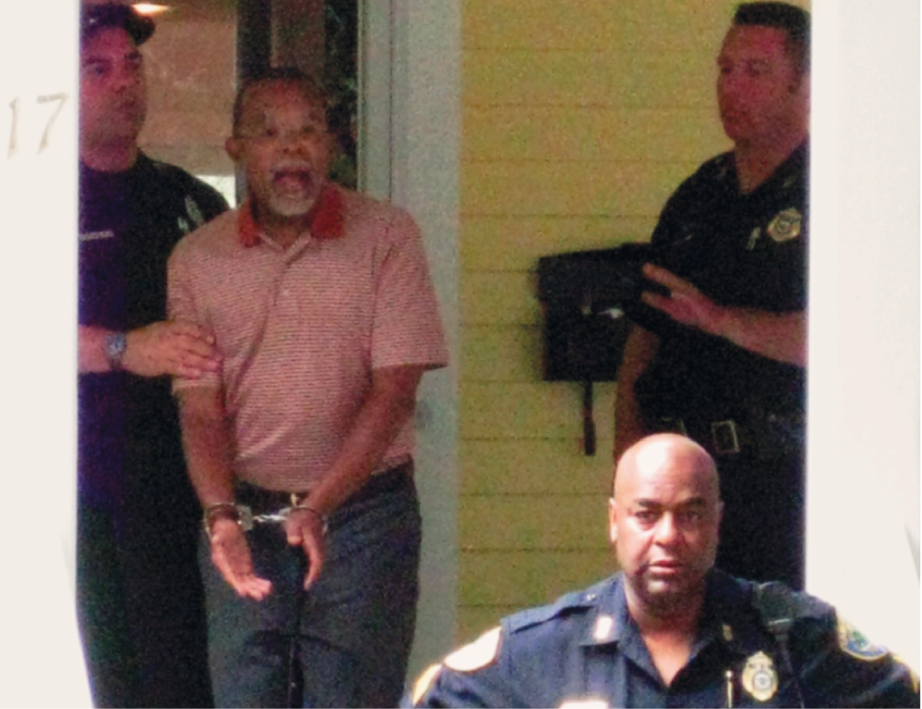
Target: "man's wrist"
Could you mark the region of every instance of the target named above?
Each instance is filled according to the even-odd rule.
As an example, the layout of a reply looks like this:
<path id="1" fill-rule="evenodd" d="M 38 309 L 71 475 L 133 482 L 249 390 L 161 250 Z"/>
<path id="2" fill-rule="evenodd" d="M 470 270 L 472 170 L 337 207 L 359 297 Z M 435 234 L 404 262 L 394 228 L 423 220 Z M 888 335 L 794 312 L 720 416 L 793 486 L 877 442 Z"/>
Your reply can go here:
<path id="1" fill-rule="evenodd" d="M 241 512 L 235 502 L 217 502 L 205 506 L 203 516 L 203 527 L 206 534 L 211 540 L 213 536 L 213 529 L 215 522 L 221 519 L 229 520 L 235 522 L 238 526 L 242 526 L 241 521 L 242 517 Z"/>
<path id="2" fill-rule="evenodd" d="M 307 512 L 314 516 L 321 522 L 323 535 L 326 535 L 328 531 L 328 516 L 309 504 L 303 503 L 301 504 L 296 504 L 290 508 L 290 512 L 303 511 Z"/>

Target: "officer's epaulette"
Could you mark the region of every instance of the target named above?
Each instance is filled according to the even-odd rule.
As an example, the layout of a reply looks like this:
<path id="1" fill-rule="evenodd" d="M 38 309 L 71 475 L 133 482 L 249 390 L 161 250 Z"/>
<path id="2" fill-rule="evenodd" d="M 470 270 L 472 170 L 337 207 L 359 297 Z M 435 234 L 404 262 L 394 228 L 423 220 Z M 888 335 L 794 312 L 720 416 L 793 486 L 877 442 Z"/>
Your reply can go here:
<path id="1" fill-rule="evenodd" d="M 761 620 L 766 629 L 774 633 L 780 628 L 786 629 L 799 618 L 828 616 L 832 609 L 829 605 L 818 599 L 803 593 L 794 591 L 784 584 L 777 582 L 754 584 L 752 590 L 752 603 L 759 614 Z"/>
<path id="2" fill-rule="evenodd" d="M 514 633 L 523 629 L 546 622 L 554 618 L 576 611 L 584 611 L 595 607 L 600 596 L 611 581 L 606 580 L 584 590 L 565 594 L 551 604 L 525 610 L 508 617 L 504 623 L 509 632 Z"/>

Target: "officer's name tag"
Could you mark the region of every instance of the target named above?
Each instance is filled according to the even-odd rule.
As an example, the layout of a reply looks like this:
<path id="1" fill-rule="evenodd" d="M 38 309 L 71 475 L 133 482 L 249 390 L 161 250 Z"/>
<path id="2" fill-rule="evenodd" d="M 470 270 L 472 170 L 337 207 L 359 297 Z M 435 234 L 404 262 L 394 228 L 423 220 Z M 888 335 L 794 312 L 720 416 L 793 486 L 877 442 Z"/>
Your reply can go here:
<path id="1" fill-rule="evenodd" d="M 82 233 L 79 236 L 79 241 L 83 242 L 86 241 L 91 241 L 110 238 L 114 238 L 115 234 L 112 230 L 105 230 L 101 231 Z"/>
<path id="2" fill-rule="evenodd" d="M 567 700 L 560 704 L 560 709 L 608 709 L 609 705 L 605 700 L 597 699 L 580 699 L 576 700 Z"/>

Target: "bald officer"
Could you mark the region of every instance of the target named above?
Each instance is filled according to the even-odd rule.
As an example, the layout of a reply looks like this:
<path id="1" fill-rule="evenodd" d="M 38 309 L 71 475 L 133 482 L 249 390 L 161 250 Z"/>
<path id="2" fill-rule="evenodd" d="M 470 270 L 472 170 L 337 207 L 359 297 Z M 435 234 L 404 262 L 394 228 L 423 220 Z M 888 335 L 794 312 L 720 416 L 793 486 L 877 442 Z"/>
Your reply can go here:
<path id="1" fill-rule="evenodd" d="M 415 706 L 596 706 L 628 707 L 805 706 L 919 706 L 918 684 L 910 670 L 885 649 L 872 644 L 824 602 L 776 583 L 760 585 L 729 576 L 714 569 L 722 507 L 714 461 L 700 445 L 676 434 L 659 434 L 645 438 L 627 450 L 618 464 L 609 513 L 609 531 L 622 571 L 586 590 L 565 595 L 551 605 L 516 613 L 473 643 L 433 666 L 418 680 L 410 699 Z"/>

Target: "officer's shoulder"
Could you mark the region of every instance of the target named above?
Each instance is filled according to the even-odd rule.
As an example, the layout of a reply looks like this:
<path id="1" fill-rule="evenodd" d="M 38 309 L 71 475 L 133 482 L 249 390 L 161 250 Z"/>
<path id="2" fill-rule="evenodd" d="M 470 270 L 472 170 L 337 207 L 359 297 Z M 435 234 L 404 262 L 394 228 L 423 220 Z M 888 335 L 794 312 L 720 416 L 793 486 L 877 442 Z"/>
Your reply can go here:
<path id="1" fill-rule="evenodd" d="M 142 156 L 147 160 L 152 171 L 155 172 L 160 179 L 189 184 L 206 185 L 204 182 L 179 166 L 146 155 Z"/>
<path id="2" fill-rule="evenodd" d="M 726 152 L 717 155 L 705 161 L 682 183 L 682 187 L 688 188 L 695 186 L 710 186 L 716 183 L 722 183 L 734 175 L 735 167 L 733 152 Z"/>
<path id="3" fill-rule="evenodd" d="M 577 614 L 586 614 L 597 605 L 600 597 L 609 590 L 616 581 L 616 577 L 611 577 L 586 589 L 565 594 L 550 604 L 521 611 L 505 618 L 503 622 L 504 629 L 510 634 L 515 634 L 534 627 L 552 622 L 562 617 Z"/>
<path id="4" fill-rule="evenodd" d="M 753 584 L 752 604 L 768 632 L 776 632 L 780 628 L 790 632 L 795 642 L 817 642 L 821 645 L 836 646 L 839 651 L 859 660 L 872 661 L 891 655 L 885 647 L 872 642 L 831 605 L 806 593 L 794 591 L 781 583 L 772 582 L 761 584 Z"/>
<path id="5" fill-rule="evenodd" d="M 159 181 L 172 185 L 175 190 L 185 193 L 197 199 L 206 202 L 202 207 L 212 212 L 227 210 L 227 202 L 218 190 L 201 179 L 193 175 L 186 170 L 176 165 L 144 155 L 144 159 L 148 161 L 152 172 L 156 174 Z"/>
<path id="6" fill-rule="evenodd" d="M 795 621 L 799 619 L 816 618 L 829 618 L 835 616 L 835 610 L 832 606 L 818 598 L 803 592 L 796 591 L 784 584 L 779 582 L 754 583 L 750 581 L 752 605 L 766 624 L 776 623 L 783 620 Z"/>
<path id="7" fill-rule="evenodd" d="M 713 157 L 701 164 L 696 171 L 684 179 L 670 197 L 664 209 L 664 214 L 674 210 L 683 215 L 689 211 L 694 212 L 699 209 L 710 209 L 706 205 L 724 193 L 724 189 L 735 173 L 735 169 L 732 152 L 726 152 Z"/>
<path id="8" fill-rule="evenodd" d="M 584 590 L 568 593 L 550 604 L 523 610 L 503 618 L 499 625 L 483 634 L 473 642 L 448 655 L 443 662 L 446 666 L 457 671 L 468 672 L 477 670 L 495 661 L 501 650 L 515 654 L 515 648 L 526 644 L 533 648 L 541 646 L 540 638 L 543 630 L 549 629 L 553 635 L 558 620 L 578 614 L 587 615 L 597 604 L 599 599 L 610 588 L 616 576 Z"/>

